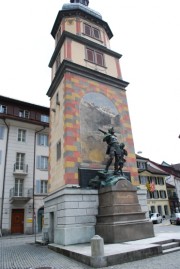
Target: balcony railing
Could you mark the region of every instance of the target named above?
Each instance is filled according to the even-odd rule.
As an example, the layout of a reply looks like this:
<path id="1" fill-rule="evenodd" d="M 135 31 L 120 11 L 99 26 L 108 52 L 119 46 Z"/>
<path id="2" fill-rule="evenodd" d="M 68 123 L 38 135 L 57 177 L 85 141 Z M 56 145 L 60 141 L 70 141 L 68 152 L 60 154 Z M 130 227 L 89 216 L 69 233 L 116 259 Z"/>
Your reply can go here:
<path id="1" fill-rule="evenodd" d="M 10 191 L 10 197 L 9 199 L 11 203 L 20 202 L 26 203 L 27 202 L 33 197 L 33 190 L 32 188 L 30 189 L 23 188 L 22 190 L 16 190 L 15 188 L 11 188 Z"/>
<path id="2" fill-rule="evenodd" d="M 16 174 L 27 175 L 28 173 L 28 165 L 26 164 L 15 163 L 14 166 L 14 168 L 13 173 Z"/>

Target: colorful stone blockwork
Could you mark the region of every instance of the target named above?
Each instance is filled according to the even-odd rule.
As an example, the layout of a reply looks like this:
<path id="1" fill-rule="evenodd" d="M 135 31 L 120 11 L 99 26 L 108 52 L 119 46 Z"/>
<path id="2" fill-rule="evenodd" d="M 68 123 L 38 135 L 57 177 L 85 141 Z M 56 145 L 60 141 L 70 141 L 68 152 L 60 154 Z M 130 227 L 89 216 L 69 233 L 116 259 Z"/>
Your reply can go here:
<path id="1" fill-rule="evenodd" d="M 131 174 L 133 184 L 138 185 L 138 175 L 135 156 L 133 139 L 132 134 L 127 102 L 126 96 L 126 92 L 108 85 L 98 82 L 70 73 L 66 73 L 64 79 L 64 159 L 65 173 L 64 178 L 65 184 L 78 184 L 78 168 L 82 163 L 80 135 L 80 105 L 81 101 L 85 94 L 94 92 L 102 94 L 111 100 L 119 113 L 121 114 L 121 120 L 120 124 L 122 125 L 123 137 L 124 142 L 128 151 L 128 154 L 125 170 L 128 170 Z M 101 167 L 97 164 L 90 163 L 88 167 L 95 168 Z"/>

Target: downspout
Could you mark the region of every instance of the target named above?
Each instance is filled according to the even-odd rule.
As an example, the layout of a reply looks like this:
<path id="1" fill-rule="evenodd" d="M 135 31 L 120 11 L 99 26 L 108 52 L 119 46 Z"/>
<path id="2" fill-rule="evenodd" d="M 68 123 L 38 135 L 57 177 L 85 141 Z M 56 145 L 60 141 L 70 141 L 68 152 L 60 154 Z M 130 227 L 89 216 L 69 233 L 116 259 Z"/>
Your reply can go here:
<path id="1" fill-rule="evenodd" d="M 9 128 L 8 124 L 7 124 L 5 119 L 3 119 L 4 122 L 7 128 L 7 132 L 6 147 L 5 154 L 4 169 L 3 181 L 2 192 L 2 196 L 1 211 L 1 219 L 0 226 L 1 232 L 2 234 L 2 230 L 3 216 L 3 212 L 4 198 L 5 182 L 6 173 L 7 157 L 8 148 L 9 134 Z"/>
<path id="2" fill-rule="evenodd" d="M 35 216 L 36 218 L 35 211 L 35 203 L 34 199 L 35 187 L 35 171 L 36 155 L 36 137 L 37 133 L 41 132 L 42 131 L 47 127 L 45 126 L 43 126 L 43 128 L 37 131 L 35 131 L 34 144 L 34 155 L 33 170 L 33 205 L 32 209 L 33 207 L 32 218 L 32 233 L 35 233 L 35 242 L 36 240 L 36 227 L 34 230 L 34 224 L 36 224 L 36 221 Z"/>

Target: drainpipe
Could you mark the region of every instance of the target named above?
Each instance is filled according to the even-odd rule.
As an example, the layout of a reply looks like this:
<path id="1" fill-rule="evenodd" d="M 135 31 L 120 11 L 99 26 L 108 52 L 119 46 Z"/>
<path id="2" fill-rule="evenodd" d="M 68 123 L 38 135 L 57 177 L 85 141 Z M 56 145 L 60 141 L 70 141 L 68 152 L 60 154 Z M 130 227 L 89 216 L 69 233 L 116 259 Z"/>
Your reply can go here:
<path id="1" fill-rule="evenodd" d="M 32 223 L 32 231 L 35 235 L 35 243 L 36 241 L 36 221 L 35 206 L 35 202 L 34 197 L 35 199 L 34 195 L 35 191 L 35 171 L 36 155 L 36 136 L 39 132 L 43 131 L 46 127 L 45 125 L 43 128 L 37 131 L 35 131 L 34 144 L 34 156 L 33 171 L 33 205 L 32 220 L 33 220 Z M 35 228 L 34 226 L 35 224 Z"/>
<path id="2" fill-rule="evenodd" d="M 3 217 L 3 212 L 4 198 L 5 182 L 6 173 L 7 157 L 8 148 L 9 134 L 9 128 L 8 124 L 7 124 L 5 119 L 3 119 L 4 122 L 7 128 L 7 133 L 6 146 L 5 155 L 4 170 L 3 181 L 2 192 L 2 196 L 1 211 L 0 227 L 1 234 L 2 233 L 2 229 Z"/>

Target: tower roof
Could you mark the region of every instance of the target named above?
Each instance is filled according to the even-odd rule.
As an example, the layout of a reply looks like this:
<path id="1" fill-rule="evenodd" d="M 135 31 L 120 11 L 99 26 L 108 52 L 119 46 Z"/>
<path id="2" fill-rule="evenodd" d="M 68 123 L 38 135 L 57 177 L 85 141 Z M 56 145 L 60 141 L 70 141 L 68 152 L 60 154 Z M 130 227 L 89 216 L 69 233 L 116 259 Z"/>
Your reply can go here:
<path id="1" fill-rule="evenodd" d="M 80 3 L 86 6 L 88 6 L 89 2 L 89 0 L 70 0 L 70 3 Z"/>
<path id="2" fill-rule="evenodd" d="M 102 20 L 102 15 L 98 12 L 88 7 L 89 0 L 71 0 L 69 1 L 73 1 L 73 2 L 66 4 L 65 3 L 62 7 L 62 10 L 60 10 L 57 16 L 53 27 L 51 33 L 51 35 L 55 38 L 56 33 L 59 27 L 59 25 L 61 21 L 64 17 L 75 16 L 80 16 L 85 18 L 102 26 L 105 30 L 110 40 L 113 36 L 113 34 L 109 26 L 106 22 Z"/>
<path id="3" fill-rule="evenodd" d="M 62 6 L 62 10 L 75 10 L 79 9 L 86 12 L 87 13 L 88 13 L 93 16 L 98 17 L 96 18 L 102 19 L 102 15 L 98 12 L 88 7 L 88 4 L 84 4 L 85 0 L 74 0 L 74 2 L 70 4 L 65 4 Z"/>

